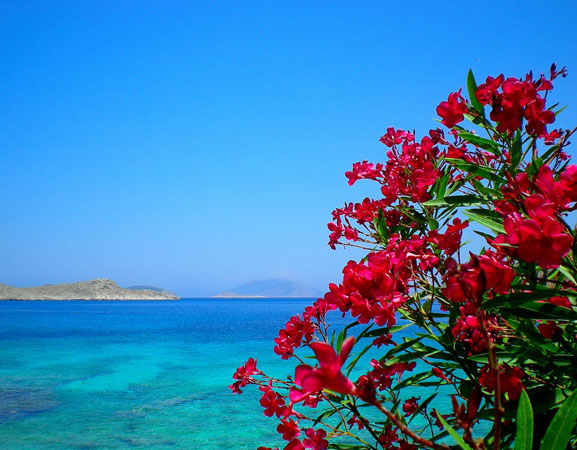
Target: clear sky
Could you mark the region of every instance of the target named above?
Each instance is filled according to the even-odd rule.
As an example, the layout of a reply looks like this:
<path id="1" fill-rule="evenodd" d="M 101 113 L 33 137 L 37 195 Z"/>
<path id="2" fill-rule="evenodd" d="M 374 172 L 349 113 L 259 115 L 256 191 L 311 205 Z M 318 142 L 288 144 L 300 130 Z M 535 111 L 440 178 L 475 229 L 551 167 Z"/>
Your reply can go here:
<path id="1" fill-rule="evenodd" d="M 370 183 L 349 188 L 343 174 L 357 160 L 382 160 L 385 148 L 377 140 L 388 126 L 415 129 L 419 135 L 434 127 L 435 106 L 464 84 L 467 70 L 472 67 L 479 79 L 501 73 L 519 76 L 530 70 L 547 71 L 552 61 L 568 67 L 569 77 L 558 81 L 553 95 L 569 105 L 558 125 L 577 126 L 577 4 L 574 0 L 541 2 L 381 1 L 41 1 L 0 0 L 0 282 L 17 286 L 70 282 L 108 276 L 123 285 L 146 284 L 168 288 L 184 296 L 207 296 L 243 282 L 283 276 L 324 290 L 330 281 L 339 281 L 343 263 L 359 255 L 349 250 L 330 251 L 326 226 L 333 208 L 378 192 Z"/>

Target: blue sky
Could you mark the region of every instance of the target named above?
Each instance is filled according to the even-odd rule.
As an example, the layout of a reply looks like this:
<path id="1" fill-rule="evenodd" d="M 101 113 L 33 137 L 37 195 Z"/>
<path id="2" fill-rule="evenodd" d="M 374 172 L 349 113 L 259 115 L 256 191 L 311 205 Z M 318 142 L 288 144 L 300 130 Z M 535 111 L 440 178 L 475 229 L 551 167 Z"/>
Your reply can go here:
<path id="1" fill-rule="evenodd" d="M 0 5 L 0 131 L 1 283 L 22 286 L 110 277 L 122 285 L 147 284 L 169 288 L 184 296 L 206 296 L 243 282 L 272 277 L 290 278 L 323 290 L 330 281 L 338 281 L 345 261 L 360 256 L 351 250 L 330 251 L 326 227 L 332 208 L 379 192 L 368 183 L 349 188 L 343 174 L 357 160 L 382 161 L 385 149 L 377 140 L 388 126 L 415 129 L 419 135 L 434 127 L 435 106 L 451 92 L 463 86 L 468 68 L 474 69 L 478 79 L 501 73 L 519 76 L 530 70 L 547 71 L 552 61 L 568 67 L 569 77 L 558 82 L 553 97 L 570 105 L 557 124 L 567 127 L 577 125 L 577 3 L 573 1 L 526 2 L 324 1 L 92 1 L 26 2 L 1 0 Z"/>

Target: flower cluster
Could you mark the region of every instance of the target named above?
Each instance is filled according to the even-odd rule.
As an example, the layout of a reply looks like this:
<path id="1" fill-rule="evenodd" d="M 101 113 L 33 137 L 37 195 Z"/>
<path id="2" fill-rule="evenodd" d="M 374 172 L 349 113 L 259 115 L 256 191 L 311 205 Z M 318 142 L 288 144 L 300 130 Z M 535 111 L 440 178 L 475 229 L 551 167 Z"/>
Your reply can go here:
<path id="1" fill-rule="evenodd" d="M 297 359 L 294 375 L 282 380 L 270 377 L 256 367 L 256 360 L 250 359 L 235 372 L 231 389 L 235 394 L 251 383 L 261 390 L 260 402 L 266 416 L 275 418 L 285 450 L 339 448 L 340 444 L 356 448 L 410 450 L 419 448 L 450 449 L 443 439 L 447 431 L 473 450 L 510 446 L 523 425 L 512 422 L 518 407 L 547 398 L 558 399 L 535 407 L 536 434 L 544 435 L 551 420 L 571 391 L 577 391 L 577 372 L 571 367 L 577 348 L 577 263 L 575 259 L 575 228 L 567 224 L 577 207 L 577 165 L 570 165 L 565 149 L 574 130 L 547 130 L 558 114 L 546 102 L 555 80 L 567 74 L 553 65 L 548 76 L 489 77 L 478 87 L 471 72 L 467 82 L 468 99 L 461 89 L 451 93 L 436 109 L 447 132 L 435 128 L 419 140 L 411 132 L 389 128 L 379 141 L 386 146 L 386 162 L 358 161 L 345 175 L 350 186 L 363 179 L 378 183 L 376 196 L 335 209 L 329 226 L 329 246 L 355 246 L 368 251 L 364 258 L 346 263 L 340 284 L 330 284 L 327 293 L 288 321 L 275 339 L 274 351 L 283 359 Z M 328 313 L 343 315 L 347 325 L 332 329 Z M 301 353 L 310 350 L 315 363 L 305 363 Z M 567 442 L 577 437 L 572 431 L 557 437 Z M 480 235 L 481 245 L 468 245 L 466 241 Z M 430 386 L 440 389 L 426 398 L 424 394 Z M 380 414 L 379 420 L 367 410 Z"/>

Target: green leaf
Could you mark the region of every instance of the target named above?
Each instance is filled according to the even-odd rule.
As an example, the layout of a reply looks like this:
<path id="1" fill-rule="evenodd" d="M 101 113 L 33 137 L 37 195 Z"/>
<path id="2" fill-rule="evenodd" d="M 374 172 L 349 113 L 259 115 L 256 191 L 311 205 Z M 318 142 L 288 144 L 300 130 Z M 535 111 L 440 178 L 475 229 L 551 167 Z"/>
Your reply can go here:
<path id="1" fill-rule="evenodd" d="M 473 175 L 488 179 L 496 182 L 501 183 L 505 181 L 492 170 L 490 168 L 467 162 L 463 160 L 454 158 L 443 158 L 449 162 L 456 167 Z"/>
<path id="2" fill-rule="evenodd" d="M 566 450 L 568 444 L 576 424 L 577 418 L 577 390 L 570 397 L 565 400 L 553 418 L 541 442 L 541 450 Z"/>
<path id="3" fill-rule="evenodd" d="M 460 447 L 461 449 L 466 450 L 472 450 L 472 448 L 467 444 L 465 442 L 462 437 L 458 434 L 456 430 L 450 426 L 442 416 L 440 413 L 437 413 L 437 417 L 444 427 L 453 438 Z"/>
<path id="4" fill-rule="evenodd" d="M 504 228 L 502 224 L 488 217 L 469 210 L 462 213 L 470 220 L 478 223 L 488 228 L 494 232 L 500 234 L 504 234 L 505 232 Z"/>
<path id="5" fill-rule="evenodd" d="M 497 142 L 484 138 L 472 133 L 464 132 L 463 133 L 459 133 L 459 137 L 468 142 L 482 149 L 490 152 L 497 156 L 501 156 L 501 151 Z"/>
<path id="6" fill-rule="evenodd" d="M 386 220 L 383 210 L 380 207 L 378 211 L 378 216 L 373 220 L 373 224 L 376 231 L 381 239 L 385 242 L 389 239 L 389 232 L 387 227 Z"/>
<path id="7" fill-rule="evenodd" d="M 521 138 L 521 134 L 520 130 L 517 130 L 512 144 L 511 157 L 511 163 L 512 169 L 516 169 L 520 162 L 522 157 Z"/>
<path id="8" fill-rule="evenodd" d="M 450 173 L 446 173 L 443 177 L 439 178 L 437 181 L 438 184 L 433 188 L 433 192 L 437 192 L 437 196 L 444 196 L 447 186 L 448 182 L 450 178 Z"/>
<path id="9" fill-rule="evenodd" d="M 438 198 L 432 199 L 422 204 L 428 206 L 451 205 L 459 206 L 463 205 L 467 205 L 481 203 L 485 203 L 489 200 L 475 195 L 454 195 Z"/>
<path id="10" fill-rule="evenodd" d="M 543 161 L 547 161 L 549 157 L 550 157 L 561 147 L 558 145 L 554 145 L 545 152 L 541 157 L 541 158 Z"/>
<path id="11" fill-rule="evenodd" d="M 514 450 L 532 450 L 533 434 L 533 413 L 530 400 L 525 390 L 522 390 L 518 405 L 517 416 L 517 425 Z"/>
<path id="12" fill-rule="evenodd" d="M 471 69 L 469 69 L 467 77 L 467 88 L 470 102 L 476 112 L 483 115 L 483 105 L 479 101 L 476 96 L 477 84 L 473 73 Z"/>
<path id="13" fill-rule="evenodd" d="M 540 158 L 540 157 L 536 157 L 538 158 L 533 159 L 527 170 L 528 176 L 532 177 L 537 174 L 537 173 L 541 167 L 544 163 L 543 159 Z"/>
<path id="14" fill-rule="evenodd" d="M 564 106 L 559 109 L 560 110 L 554 111 L 555 115 L 559 115 L 562 112 L 569 106 L 567 105 Z"/>
<path id="15" fill-rule="evenodd" d="M 346 374 L 348 377 L 362 356 L 372 347 L 372 343 L 368 345 L 357 355 L 355 357 L 347 366 L 346 368 L 347 372 Z"/>
<path id="16" fill-rule="evenodd" d="M 340 409 L 342 409 L 343 408 L 339 408 L 337 409 L 332 409 L 326 410 L 323 412 L 318 416 L 317 417 L 314 422 L 313 425 L 316 425 L 324 419 L 331 417 L 334 414 Z"/>
<path id="17" fill-rule="evenodd" d="M 487 310 L 491 310 L 503 307 L 512 307 L 533 302 L 537 300 L 544 300 L 559 294 L 544 292 L 522 292 L 507 295 L 497 296 L 483 303 L 483 308 Z"/>
<path id="18" fill-rule="evenodd" d="M 401 344 L 396 346 L 387 352 L 380 360 L 381 361 L 385 361 L 393 356 L 398 353 L 403 351 L 418 342 L 423 338 L 421 337 L 418 338 L 409 340 Z"/>
<path id="19" fill-rule="evenodd" d="M 559 271 L 568 279 L 574 284 L 577 284 L 577 281 L 573 275 L 569 271 L 566 267 L 562 265 L 563 266 L 559 266 Z"/>
<path id="20" fill-rule="evenodd" d="M 532 303 L 526 303 L 515 308 L 503 307 L 501 310 L 502 313 L 508 313 L 515 317 L 534 319 L 565 320 L 570 321 L 577 320 L 577 314 L 575 311 L 562 307 L 547 303 L 540 303 L 534 302 Z"/>
<path id="21" fill-rule="evenodd" d="M 478 192 L 487 197 L 495 197 L 499 198 L 503 196 L 502 195 L 500 191 L 494 189 L 488 188 L 489 187 L 483 185 L 479 180 L 474 179 L 470 181 L 472 181 L 475 188 Z"/>

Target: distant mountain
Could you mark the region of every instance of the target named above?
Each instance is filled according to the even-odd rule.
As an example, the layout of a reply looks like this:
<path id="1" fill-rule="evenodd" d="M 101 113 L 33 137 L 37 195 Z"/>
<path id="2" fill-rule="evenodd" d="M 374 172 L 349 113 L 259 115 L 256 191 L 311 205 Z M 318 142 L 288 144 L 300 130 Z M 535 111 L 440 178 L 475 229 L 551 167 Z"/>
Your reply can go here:
<path id="1" fill-rule="evenodd" d="M 266 280 L 256 281 L 248 283 L 232 288 L 213 296 L 215 298 L 233 298 L 238 297 L 243 298 L 311 298 L 321 296 L 321 292 L 300 283 L 284 279 L 268 279 Z"/>
<path id="2" fill-rule="evenodd" d="M 46 285 L 37 287 L 19 288 L 11 287 L 6 285 L 0 284 L 0 300 L 175 300 L 180 297 L 165 291 L 161 292 L 149 289 L 141 290 L 127 289 L 119 287 L 117 283 L 108 279 L 96 279 L 91 281 L 63 284 Z"/>

